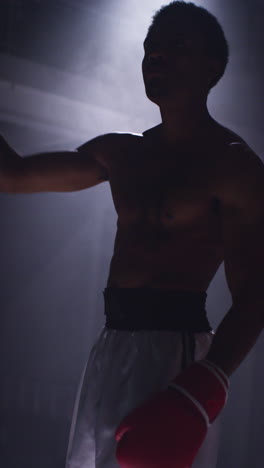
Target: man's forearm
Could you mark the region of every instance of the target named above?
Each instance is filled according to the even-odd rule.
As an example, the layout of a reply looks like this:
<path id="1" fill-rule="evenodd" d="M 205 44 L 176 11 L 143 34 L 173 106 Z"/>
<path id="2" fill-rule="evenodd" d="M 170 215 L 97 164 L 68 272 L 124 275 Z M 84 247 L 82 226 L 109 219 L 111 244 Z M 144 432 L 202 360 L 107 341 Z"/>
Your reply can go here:
<path id="1" fill-rule="evenodd" d="M 232 306 L 218 327 L 212 344 L 206 358 L 216 364 L 229 376 L 235 371 L 246 357 L 249 352 L 253 347 L 262 331 L 263 327 L 264 304 L 259 302 L 257 305 L 252 303 L 250 306 L 246 304 L 239 306 Z"/>

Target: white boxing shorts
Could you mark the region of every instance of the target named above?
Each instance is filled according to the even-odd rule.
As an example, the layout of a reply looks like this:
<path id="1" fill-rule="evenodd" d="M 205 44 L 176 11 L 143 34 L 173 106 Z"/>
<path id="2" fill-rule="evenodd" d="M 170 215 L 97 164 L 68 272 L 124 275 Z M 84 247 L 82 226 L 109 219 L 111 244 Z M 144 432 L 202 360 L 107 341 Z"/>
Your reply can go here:
<path id="1" fill-rule="evenodd" d="M 124 417 L 134 408 L 138 406 L 155 392 L 166 389 L 169 383 L 187 366 L 195 360 L 203 359 L 207 355 L 214 336 L 214 332 L 208 322 L 205 309 L 206 293 L 159 290 L 147 288 L 106 288 L 104 292 L 106 323 L 93 346 L 81 379 L 74 408 L 65 468 L 121 468 L 115 457 L 117 443 L 114 437 L 116 429 Z M 217 420 L 209 429 L 207 436 L 192 467 L 197 468 L 216 468 L 219 434 L 219 424 Z"/>

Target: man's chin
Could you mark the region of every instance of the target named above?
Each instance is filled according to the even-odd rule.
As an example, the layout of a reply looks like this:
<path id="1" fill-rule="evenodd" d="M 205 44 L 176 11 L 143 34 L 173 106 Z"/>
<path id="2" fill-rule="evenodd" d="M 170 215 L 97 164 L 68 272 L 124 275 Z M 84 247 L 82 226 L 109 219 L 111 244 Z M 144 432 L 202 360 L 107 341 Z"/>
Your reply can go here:
<path id="1" fill-rule="evenodd" d="M 167 95 L 167 88 L 166 84 L 162 78 L 158 76 L 155 76 L 147 82 L 145 84 L 145 88 L 147 97 L 151 100 L 155 102 L 158 99 L 163 97 Z"/>
<path id="2" fill-rule="evenodd" d="M 149 99 L 154 102 L 156 102 L 165 97 L 166 97 L 167 93 L 165 87 L 163 87 L 159 85 L 151 85 L 145 87 L 146 94 Z"/>
<path id="3" fill-rule="evenodd" d="M 149 100 L 158 105 L 162 103 L 168 97 L 166 92 L 163 89 L 163 93 L 161 90 L 151 89 L 153 90 L 146 89 L 146 95 Z"/>

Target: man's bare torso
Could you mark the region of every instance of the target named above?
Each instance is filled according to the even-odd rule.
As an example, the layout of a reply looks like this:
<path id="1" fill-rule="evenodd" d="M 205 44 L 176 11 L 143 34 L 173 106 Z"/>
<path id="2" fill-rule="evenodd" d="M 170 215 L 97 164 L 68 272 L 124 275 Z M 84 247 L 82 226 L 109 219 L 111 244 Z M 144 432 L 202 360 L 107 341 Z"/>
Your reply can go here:
<path id="1" fill-rule="evenodd" d="M 225 153 L 230 143 L 241 141 L 239 137 L 223 127 L 216 125 L 207 138 L 176 150 L 162 145 L 157 137 L 157 126 L 141 135 L 125 134 L 118 134 L 118 145 L 114 145 L 107 157 L 101 162 L 107 167 L 114 204 L 118 215 L 117 231 L 107 286 L 128 288 L 143 287 L 181 290 L 206 291 L 223 258 L 223 244 L 221 234 L 221 201 L 218 196 L 218 186 L 224 186 L 228 161 Z"/>

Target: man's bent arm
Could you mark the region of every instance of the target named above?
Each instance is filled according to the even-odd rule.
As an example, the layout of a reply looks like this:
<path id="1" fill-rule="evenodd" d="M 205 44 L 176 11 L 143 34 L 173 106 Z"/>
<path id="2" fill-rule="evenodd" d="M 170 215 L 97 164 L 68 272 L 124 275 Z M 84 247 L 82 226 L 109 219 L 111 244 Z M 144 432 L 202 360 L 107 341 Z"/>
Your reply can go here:
<path id="1" fill-rule="evenodd" d="M 231 308 L 219 326 L 208 354 L 206 358 L 214 362 L 230 376 L 240 365 L 256 342 L 263 329 L 264 319 L 264 296 L 263 292 L 264 268 L 264 166 L 261 160 L 245 145 L 238 145 L 230 150 L 230 166 L 224 188 L 219 192 L 222 220 L 222 232 L 224 248 L 224 258 L 226 277 L 233 301 Z"/>
<path id="2" fill-rule="evenodd" d="M 242 295 L 240 302 L 233 305 L 224 318 L 217 329 L 214 339 L 206 359 L 213 362 L 217 365 L 229 376 L 238 368 L 255 344 L 263 329 L 264 301 L 262 292 L 262 297 L 259 301 L 256 296 L 250 294 L 248 298 L 243 301 Z"/>

